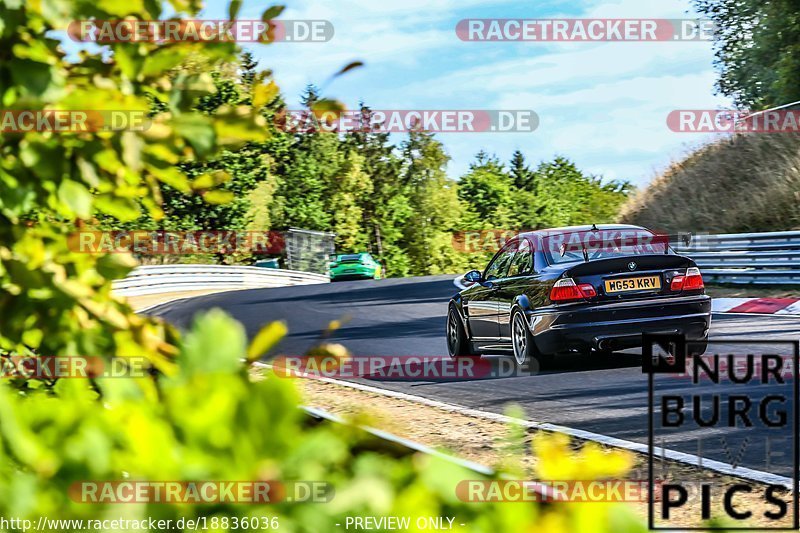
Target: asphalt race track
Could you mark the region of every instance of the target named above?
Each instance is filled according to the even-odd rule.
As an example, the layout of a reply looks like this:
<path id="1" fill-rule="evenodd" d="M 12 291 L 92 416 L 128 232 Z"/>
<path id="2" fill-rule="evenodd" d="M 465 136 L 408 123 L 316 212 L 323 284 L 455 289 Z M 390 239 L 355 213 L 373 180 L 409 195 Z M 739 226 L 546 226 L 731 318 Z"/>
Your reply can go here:
<path id="1" fill-rule="evenodd" d="M 195 312 L 220 307 L 242 322 L 251 337 L 268 321 L 285 319 L 291 332 L 276 349 L 276 354 L 300 355 L 320 340 L 320 334 L 333 319 L 345 321 L 329 340 L 344 344 L 354 356 L 447 356 L 444 332 L 447 300 L 456 290 L 450 275 L 412 278 L 359 281 L 280 288 L 233 291 L 164 304 L 150 310 L 148 314 L 160 316 L 182 328 L 188 327 Z M 360 378 L 371 385 L 501 414 L 513 403 L 522 407 L 531 420 L 562 425 L 646 444 L 648 432 L 647 377 L 641 370 L 641 354 L 619 353 L 608 359 L 579 354 L 561 356 L 545 368 L 511 377 L 492 375 L 431 378 L 421 382 L 377 375 Z M 770 429 L 757 420 L 751 429 L 685 428 L 657 431 L 657 443 L 671 449 L 733 464 L 740 456 L 742 466 L 792 477 L 791 423 L 796 414 L 789 408 L 787 428 Z M 769 346 L 758 341 L 775 340 L 793 341 L 800 338 L 800 321 L 797 317 L 713 315 L 711 338 L 737 342 L 713 342 L 707 353 L 767 353 L 792 354 L 790 345 Z M 691 417 L 690 395 L 708 393 L 707 384 L 692 385 L 690 378 L 656 377 L 656 398 L 665 391 L 685 395 L 688 405 L 684 415 Z M 792 381 L 789 377 L 786 384 L 765 389 L 756 385 L 716 385 L 731 393 L 746 394 L 753 400 L 752 418 L 758 419 L 758 400 L 768 394 L 781 393 L 792 399 Z M 487 356 L 477 364 L 510 370 L 511 357 Z M 766 410 L 773 418 L 775 405 Z M 723 404 L 722 417 L 728 412 Z M 767 465 L 767 447 L 771 458 Z"/>

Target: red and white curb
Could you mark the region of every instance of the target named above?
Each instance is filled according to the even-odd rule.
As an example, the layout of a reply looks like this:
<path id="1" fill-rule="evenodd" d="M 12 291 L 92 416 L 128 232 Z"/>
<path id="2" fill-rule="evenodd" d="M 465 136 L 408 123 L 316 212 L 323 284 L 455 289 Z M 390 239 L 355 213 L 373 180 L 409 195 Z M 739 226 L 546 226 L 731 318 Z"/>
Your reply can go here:
<path id="1" fill-rule="evenodd" d="M 712 298 L 712 313 L 736 313 L 759 314 L 794 315 L 800 315 L 800 298 Z M 463 281 L 462 276 L 459 276 L 454 279 L 454 285 L 460 290 L 466 289 L 470 284 Z"/>

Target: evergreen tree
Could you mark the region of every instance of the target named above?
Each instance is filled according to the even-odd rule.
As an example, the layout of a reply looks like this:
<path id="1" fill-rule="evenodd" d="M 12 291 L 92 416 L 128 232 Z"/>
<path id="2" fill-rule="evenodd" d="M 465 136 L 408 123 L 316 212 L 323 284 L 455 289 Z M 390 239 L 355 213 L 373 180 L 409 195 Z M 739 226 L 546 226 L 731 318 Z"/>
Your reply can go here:
<path id="1" fill-rule="evenodd" d="M 531 171 L 527 165 L 524 156 L 520 150 L 515 150 L 510 161 L 510 174 L 512 178 L 514 186 L 519 189 L 530 190 L 532 183 L 532 175 Z"/>
<path id="2" fill-rule="evenodd" d="M 496 157 L 487 155 L 483 150 L 476 155 L 476 161 L 470 165 L 470 171 L 459 181 L 459 197 L 478 218 L 496 229 L 505 229 L 517 227 L 519 221 L 516 213 L 516 205 L 515 195 L 517 191 L 513 180 L 506 172 L 503 166 Z"/>
<path id="3" fill-rule="evenodd" d="M 462 268 L 464 257 L 459 257 L 452 245 L 452 232 L 457 228 L 462 209 L 458 198 L 457 184 L 447 178 L 445 170 L 449 157 L 432 133 L 411 131 L 403 146 L 403 154 L 405 166 L 404 180 L 407 186 L 410 205 L 414 207 L 411 217 L 406 221 L 403 244 L 408 252 L 412 272 L 420 274 L 434 274 L 456 271 Z"/>
<path id="4" fill-rule="evenodd" d="M 367 247 L 368 235 L 365 231 L 362 223 L 364 212 L 362 207 L 364 198 L 370 197 L 373 191 L 373 184 L 370 176 L 364 170 L 364 157 L 351 149 L 344 157 L 341 171 L 331 186 L 329 200 L 326 210 L 331 214 L 331 230 L 336 233 L 336 240 L 337 248 L 343 252 L 361 252 Z"/>
<path id="5" fill-rule="evenodd" d="M 409 263 L 407 255 L 400 245 L 403 224 L 411 216 L 412 210 L 408 200 L 407 189 L 401 178 L 402 163 L 395 150 L 388 133 L 377 131 L 379 128 L 366 129 L 345 135 L 343 141 L 347 148 L 355 151 L 363 157 L 363 170 L 372 180 L 372 194 L 363 195 L 361 199 L 363 218 L 363 229 L 366 235 L 368 249 L 384 266 L 388 275 L 408 274 Z M 365 124 L 370 125 L 371 110 L 362 103 L 361 112 Z"/>

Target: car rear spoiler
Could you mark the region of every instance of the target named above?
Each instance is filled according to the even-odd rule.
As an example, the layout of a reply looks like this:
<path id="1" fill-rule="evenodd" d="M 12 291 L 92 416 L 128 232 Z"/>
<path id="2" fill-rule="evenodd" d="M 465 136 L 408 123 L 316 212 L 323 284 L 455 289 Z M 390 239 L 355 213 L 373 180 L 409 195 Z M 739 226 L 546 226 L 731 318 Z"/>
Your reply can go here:
<path id="1" fill-rule="evenodd" d="M 675 243 L 681 244 L 684 247 L 688 247 L 693 236 L 689 233 L 678 233 L 674 234 L 653 234 L 651 239 L 648 239 L 647 244 L 664 244 L 664 254 L 668 256 L 670 248 L 670 244 Z M 584 242 L 581 246 L 582 255 L 585 263 L 589 261 L 589 257 L 588 250 Z M 625 242 L 621 239 L 615 239 L 611 242 L 614 247 L 621 248 L 629 243 Z M 565 243 L 562 243 L 559 251 L 561 256 L 563 256 L 567 248 Z"/>

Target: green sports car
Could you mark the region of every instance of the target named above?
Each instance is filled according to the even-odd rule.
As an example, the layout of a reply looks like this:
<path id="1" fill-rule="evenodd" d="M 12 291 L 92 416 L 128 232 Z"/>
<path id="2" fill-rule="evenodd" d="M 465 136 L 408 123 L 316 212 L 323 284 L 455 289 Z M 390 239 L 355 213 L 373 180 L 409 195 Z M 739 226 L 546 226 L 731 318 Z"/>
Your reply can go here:
<path id="1" fill-rule="evenodd" d="M 381 265 L 376 261 L 372 257 L 369 253 L 358 253 L 354 254 L 347 254 L 332 256 L 330 264 L 330 277 L 331 281 L 335 281 L 359 279 L 380 279 L 381 275 Z"/>

